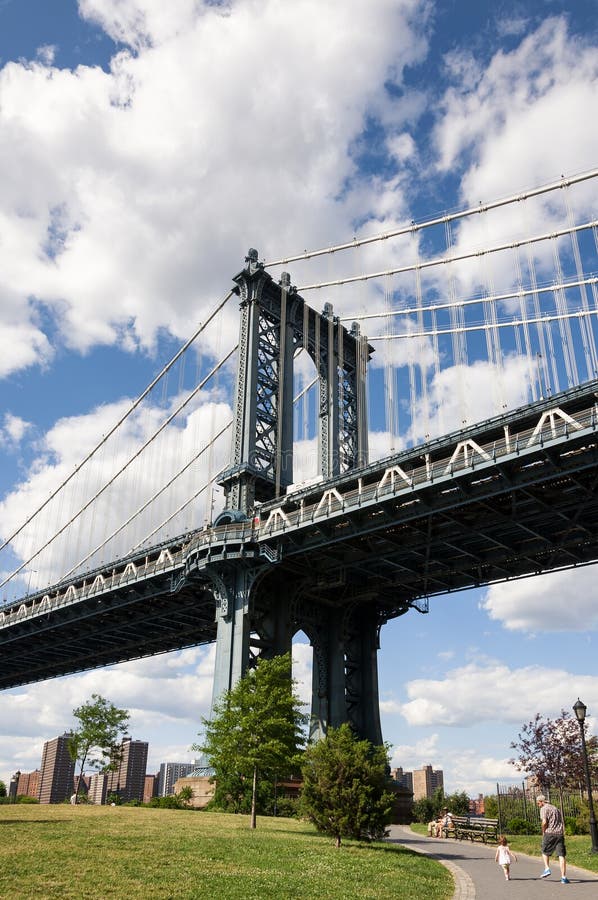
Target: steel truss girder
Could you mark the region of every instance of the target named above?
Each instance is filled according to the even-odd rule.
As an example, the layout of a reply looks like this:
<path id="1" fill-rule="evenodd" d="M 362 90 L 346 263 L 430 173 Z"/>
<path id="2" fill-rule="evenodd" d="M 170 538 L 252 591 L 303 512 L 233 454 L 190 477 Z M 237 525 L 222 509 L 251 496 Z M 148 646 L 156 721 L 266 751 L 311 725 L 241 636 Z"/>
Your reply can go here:
<path id="1" fill-rule="evenodd" d="M 234 278 L 241 301 L 241 320 L 235 405 L 234 432 L 230 466 L 219 478 L 224 489 L 226 509 L 250 513 L 255 504 L 281 495 L 293 480 L 293 358 L 298 349 L 305 349 L 314 363 L 319 379 L 319 411 L 318 422 L 319 474 L 325 479 L 367 463 L 367 428 L 365 372 L 371 349 L 356 324 L 349 333 L 327 303 L 323 315 L 309 308 L 291 285 L 287 273 L 277 285 L 257 259 L 257 251 L 250 250 L 243 270 Z"/>

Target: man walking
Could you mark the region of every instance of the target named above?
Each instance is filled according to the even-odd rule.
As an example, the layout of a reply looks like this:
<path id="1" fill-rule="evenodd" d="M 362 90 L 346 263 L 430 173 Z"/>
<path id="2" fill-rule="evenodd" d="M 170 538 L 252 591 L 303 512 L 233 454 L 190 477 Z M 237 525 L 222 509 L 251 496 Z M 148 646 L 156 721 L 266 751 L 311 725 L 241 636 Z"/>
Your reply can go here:
<path id="1" fill-rule="evenodd" d="M 545 878 L 551 875 L 550 862 L 550 856 L 558 856 L 561 874 L 561 881 L 564 885 L 569 883 L 566 873 L 566 853 L 563 818 L 559 809 L 547 802 L 544 796 L 540 794 L 536 798 L 536 802 L 540 809 L 540 816 L 542 832 L 542 841 L 541 850 L 545 868 L 540 877 Z"/>

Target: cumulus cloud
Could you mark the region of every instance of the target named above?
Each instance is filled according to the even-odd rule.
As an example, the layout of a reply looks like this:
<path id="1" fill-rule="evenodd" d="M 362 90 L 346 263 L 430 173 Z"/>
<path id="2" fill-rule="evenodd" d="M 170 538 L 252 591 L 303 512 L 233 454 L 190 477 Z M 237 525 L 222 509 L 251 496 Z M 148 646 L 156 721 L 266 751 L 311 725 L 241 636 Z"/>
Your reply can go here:
<path id="1" fill-rule="evenodd" d="M 161 327 L 182 338 L 188 335 L 189 313 L 197 321 L 226 289 L 249 244 L 271 257 L 349 231 L 355 208 L 367 197 L 345 189 L 356 173 L 351 147 L 369 115 L 379 116 L 390 101 L 381 84 L 401 82 L 403 68 L 424 55 L 424 0 L 379 0 L 376 29 L 372 29 L 370 4 L 364 0 L 324 7 L 311 0 L 286 5 L 240 0 L 229 6 L 183 0 L 168 4 L 147 1 L 80 0 L 79 11 L 128 48 L 113 56 L 110 71 L 82 66 L 73 71 L 55 68 L 49 55 L 30 63 L 8 63 L 0 72 L 1 108 L 0 166 L 6 185 L 0 205 L 3 241 L 0 251 L 0 296 L 12 296 L 17 307 L 32 296 L 57 327 L 57 340 L 79 352 L 100 344 L 152 347 Z M 29 311 L 15 323 L 23 348 L 2 363 L 8 373 L 48 355 Z M 259 47 L 247 77 L 247 46 Z M 346 59 L 352 59 L 352 90 L 346 90 Z M 230 319 L 230 338 L 237 328 Z"/>
<path id="2" fill-rule="evenodd" d="M 534 633 L 553 632 L 586 632 L 598 629 L 598 612 L 595 601 L 595 590 L 596 574 L 593 567 L 589 567 L 545 574 L 540 577 L 492 585 L 485 592 L 481 605 L 493 620 L 500 622 L 508 630 Z"/>
<path id="3" fill-rule="evenodd" d="M 533 717 L 540 707 L 548 716 L 559 716 L 562 705 L 554 690 L 555 683 L 568 684 L 567 693 L 591 698 L 595 707 L 598 703 L 598 677 L 582 675 L 538 665 L 532 665 L 514 669 L 500 663 L 481 664 L 473 662 L 448 671 L 443 679 L 416 679 L 407 684 L 408 701 L 403 704 L 401 711 L 410 726 L 447 726 L 465 728 L 472 726 L 471 710 L 476 709 L 476 724 L 487 722 L 517 723 Z M 515 708 L 512 702 L 514 695 L 519 698 Z"/>
<path id="4" fill-rule="evenodd" d="M 22 418 L 7 411 L 4 416 L 3 422 L 0 428 L 0 445 L 4 445 L 14 449 L 18 446 L 32 426 L 32 423 L 28 422 Z"/>
<path id="5" fill-rule="evenodd" d="M 3 736 L 0 742 L 0 771 L 9 770 L 9 759 L 18 764 L 22 771 L 30 771 L 39 766 L 44 742 L 68 730 L 76 724 L 71 711 L 91 698 L 91 693 L 98 693 L 116 705 L 130 711 L 129 733 L 136 739 L 149 741 L 148 772 L 155 771 L 161 761 L 184 754 L 183 759 L 193 758 L 190 748 L 200 729 L 201 717 L 209 715 L 215 655 L 215 645 L 154 657 L 53 680 L 51 691 L 42 683 L 0 693 L 0 717 L 3 723 Z"/>

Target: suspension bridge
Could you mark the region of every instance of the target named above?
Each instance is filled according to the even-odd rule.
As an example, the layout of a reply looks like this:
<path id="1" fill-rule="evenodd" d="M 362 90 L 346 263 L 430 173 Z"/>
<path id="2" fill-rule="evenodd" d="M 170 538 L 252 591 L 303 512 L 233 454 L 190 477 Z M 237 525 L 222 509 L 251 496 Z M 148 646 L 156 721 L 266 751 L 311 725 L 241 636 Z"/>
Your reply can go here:
<path id="1" fill-rule="evenodd" d="M 430 596 L 596 562 L 598 558 L 598 358 L 596 353 L 598 302 L 597 170 L 431 219 L 265 263 L 251 249 L 230 290 L 136 401 L 120 405 L 112 427 L 94 442 L 74 470 L 57 473 L 56 489 L 39 504 L 31 495 L 22 497 L 23 520 L 3 524 L 0 617 L 0 688 L 5 688 L 167 651 L 216 641 L 215 698 L 233 684 L 258 656 L 287 652 L 297 631 L 304 631 L 313 647 L 312 735 L 347 721 L 372 742 L 382 743 L 378 706 L 377 655 L 382 624 L 411 610 L 427 612 Z M 295 288 L 286 267 L 292 265 L 306 282 Z M 319 310 L 304 297 L 325 294 Z"/>

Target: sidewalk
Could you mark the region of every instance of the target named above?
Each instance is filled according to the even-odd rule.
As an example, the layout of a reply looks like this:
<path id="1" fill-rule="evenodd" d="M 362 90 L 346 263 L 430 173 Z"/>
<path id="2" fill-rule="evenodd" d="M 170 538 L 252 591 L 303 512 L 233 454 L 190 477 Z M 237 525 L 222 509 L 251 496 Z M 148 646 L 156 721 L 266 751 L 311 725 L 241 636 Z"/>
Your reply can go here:
<path id="1" fill-rule="evenodd" d="M 525 898 L 525 900 L 550 900 L 563 895 L 588 899 L 598 897 L 598 874 L 569 865 L 566 873 L 571 883 L 567 885 L 561 884 L 558 860 L 551 860 L 552 875 L 544 880 L 539 877 L 544 868 L 539 849 L 537 858 L 517 853 L 518 861 L 511 866 L 511 881 L 506 881 L 501 869 L 494 861 L 496 846 L 476 842 L 429 838 L 416 834 L 407 826 L 393 825 L 390 829 L 389 841 L 400 844 L 416 852 L 426 853 L 447 866 L 455 879 L 455 892 L 452 900 L 500 900 L 507 897 Z"/>

